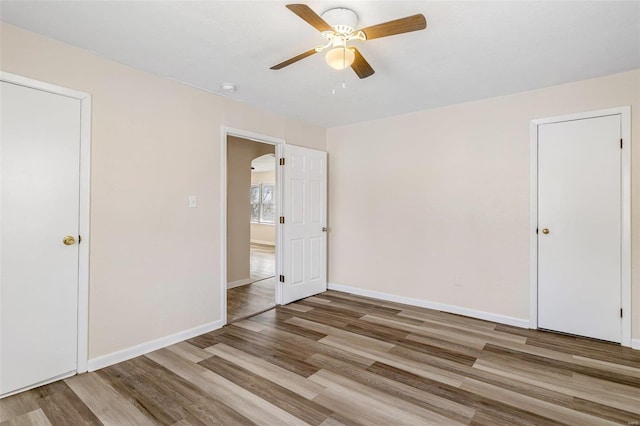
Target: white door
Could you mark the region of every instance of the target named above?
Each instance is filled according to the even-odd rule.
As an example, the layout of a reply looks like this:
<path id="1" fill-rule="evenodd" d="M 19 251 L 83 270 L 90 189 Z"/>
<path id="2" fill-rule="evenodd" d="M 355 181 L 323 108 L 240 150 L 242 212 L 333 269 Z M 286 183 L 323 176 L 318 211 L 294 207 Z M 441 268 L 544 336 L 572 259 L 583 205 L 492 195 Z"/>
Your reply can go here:
<path id="1" fill-rule="evenodd" d="M 538 131 L 538 327 L 547 329 L 616 342 L 621 342 L 621 159 L 621 115 L 599 117 L 540 125 Z"/>
<path id="2" fill-rule="evenodd" d="M 80 100 L 2 81 L 0 88 L 1 106 L 0 154 L 1 176 L 0 203 L 0 395 L 5 394 L 75 372 L 77 368 L 78 288 L 78 241 L 62 242 L 66 235 L 78 240 L 79 207 Z"/>
<path id="3" fill-rule="evenodd" d="M 284 151 L 283 208 L 284 223 L 283 228 L 283 266 L 284 278 L 281 302 L 284 304 L 325 291 L 327 286 L 326 270 L 327 246 L 326 220 L 327 208 L 327 153 L 291 145 L 284 145 Z"/>

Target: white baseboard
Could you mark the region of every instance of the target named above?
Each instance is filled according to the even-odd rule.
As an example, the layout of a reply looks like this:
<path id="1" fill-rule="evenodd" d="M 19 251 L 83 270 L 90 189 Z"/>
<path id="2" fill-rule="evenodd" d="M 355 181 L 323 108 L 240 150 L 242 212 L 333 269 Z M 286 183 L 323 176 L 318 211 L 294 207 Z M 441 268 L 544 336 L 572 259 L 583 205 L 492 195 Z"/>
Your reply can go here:
<path id="1" fill-rule="evenodd" d="M 251 278 L 246 278 L 244 279 L 243 279 L 227 283 L 227 289 L 229 289 L 245 285 L 249 284 L 253 282 Z"/>
<path id="2" fill-rule="evenodd" d="M 223 320 L 219 320 L 205 324 L 155 340 L 144 343 L 112 353 L 88 360 L 88 371 L 93 371 L 140 356 L 145 354 L 171 345 L 197 336 L 221 328 L 224 324 Z"/>
<path id="3" fill-rule="evenodd" d="M 270 246 L 274 246 L 276 245 L 275 242 L 270 241 L 256 240 L 250 240 L 250 243 L 255 244 L 265 245 Z"/>
<path id="4" fill-rule="evenodd" d="M 631 339 L 631 348 L 636 350 L 640 350 L 640 339 Z"/>
<path id="5" fill-rule="evenodd" d="M 328 289 L 333 290 L 350 293 L 357 295 L 379 299 L 387 301 L 399 303 L 431 309 L 475 318 L 518 327 L 523 328 L 529 328 L 529 320 L 517 318 L 475 310 L 467 308 L 419 299 L 396 295 L 353 287 L 332 283 L 328 283 Z"/>

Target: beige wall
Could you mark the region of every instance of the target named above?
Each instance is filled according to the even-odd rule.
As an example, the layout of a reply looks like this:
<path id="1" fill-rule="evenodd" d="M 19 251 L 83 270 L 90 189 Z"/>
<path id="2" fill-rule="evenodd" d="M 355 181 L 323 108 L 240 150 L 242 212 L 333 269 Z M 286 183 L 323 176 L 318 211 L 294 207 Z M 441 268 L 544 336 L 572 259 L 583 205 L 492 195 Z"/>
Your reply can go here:
<path id="1" fill-rule="evenodd" d="M 227 147 L 227 269 L 227 283 L 232 283 L 250 278 L 250 188 L 252 181 L 251 163 L 253 159 L 268 153 L 275 153 L 275 146 L 230 136 L 229 135 Z"/>
<path id="2" fill-rule="evenodd" d="M 221 220 L 221 125 L 228 126 L 286 139 L 288 143 L 325 150 L 327 133 L 324 129 L 295 121 L 110 61 L 91 53 L 3 23 L 0 27 L 0 67 L 5 71 L 92 94 L 91 216 L 89 354 L 93 358 L 220 320 L 221 292 L 220 262 L 223 245 L 220 238 Z M 198 208 L 187 209 L 187 195 L 198 195 Z"/>
<path id="3" fill-rule="evenodd" d="M 639 145 L 640 70 L 528 92 L 337 128 L 328 129 L 328 150 L 331 158 L 330 177 L 330 199 L 329 282 L 456 306 L 521 319 L 529 319 L 529 126 L 532 119 L 627 105 L 632 105 L 632 165 L 633 325 L 633 337 L 640 338 L 640 258 L 640 149 Z"/>
<path id="4" fill-rule="evenodd" d="M 266 183 L 275 183 L 276 178 L 275 173 L 275 171 L 271 171 L 259 172 L 252 171 L 251 176 L 251 183 L 253 184 Z"/>
<path id="5" fill-rule="evenodd" d="M 250 238 L 252 243 L 260 244 L 269 245 L 275 246 L 276 242 L 276 229 L 275 225 L 263 224 L 251 223 L 250 232 Z"/>
<path id="6" fill-rule="evenodd" d="M 633 106 L 633 139 L 638 141 L 639 71 L 344 127 L 324 130 L 112 62 L 91 53 L 2 23 L 0 27 L 0 66 L 2 70 L 92 94 L 92 149 L 89 355 L 94 358 L 221 319 L 220 305 L 221 211 L 221 125 L 287 139 L 287 143 L 330 151 L 330 282 L 466 307 L 518 318 L 528 318 L 528 233 L 529 119 L 624 105 Z M 632 148 L 634 338 L 640 338 L 640 260 L 637 255 L 640 237 L 640 148 Z M 187 195 L 198 195 L 198 209 L 187 209 Z"/>
<path id="7" fill-rule="evenodd" d="M 276 245 L 276 229 L 275 225 L 251 223 L 250 228 L 250 241 L 262 244 Z M 275 183 L 276 179 L 275 172 L 272 171 L 268 172 L 251 172 L 251 184 L 270 183 Z"/>

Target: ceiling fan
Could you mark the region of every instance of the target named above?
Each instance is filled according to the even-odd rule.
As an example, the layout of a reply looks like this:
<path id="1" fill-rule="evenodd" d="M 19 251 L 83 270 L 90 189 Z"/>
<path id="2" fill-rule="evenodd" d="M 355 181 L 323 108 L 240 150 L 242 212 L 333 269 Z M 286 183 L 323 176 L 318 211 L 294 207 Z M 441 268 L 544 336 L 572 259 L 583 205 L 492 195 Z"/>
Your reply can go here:
<path id="1" fill-rule="evenodd" d="M 322 37 L 327 40 L 326 44 L 307 51 L 271 67 L 272 70 L 278 70 L 305 58 L 328 49 L 325 59 L 330 66 L 339 70 L 344 69 L 350 66 L 361 79 L 371 76 L 375 72 L 371 66 L 356 47 L 347 44 L 351 41 L 364 41 L 399 34 L 426 29 L 426 20 L 422 13 L 390 21 L 358 30 L 355 29 L 357 24 L 357 14 L 351 10 L 344 8 L 337 8 L 331 9 L 319 16 L 308 6 L 304 4 L 290 4 L 285 6 L 302 19 L 321 32 Z"/>

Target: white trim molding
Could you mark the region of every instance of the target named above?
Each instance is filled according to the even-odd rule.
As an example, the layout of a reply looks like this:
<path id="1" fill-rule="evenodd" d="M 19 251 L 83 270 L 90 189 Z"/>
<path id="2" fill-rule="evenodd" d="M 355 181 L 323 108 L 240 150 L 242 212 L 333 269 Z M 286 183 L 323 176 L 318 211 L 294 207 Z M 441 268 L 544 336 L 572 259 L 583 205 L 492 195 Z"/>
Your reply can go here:
<path id="1" fill-rule="evenodd" d="M 261 143 L 275 145 L 275 153 L 276 159 L 282 158 L 282 146 L 286 144 L 286 140 L 281 138 L 265 135 L 226 126 L 221 126 L 221 187 L 220 191 L 221 225 L 220 233 L 222 242 L 220 263 L 221 279 L 221 293 L 220 297 L 221 303 L 222 321 L 223 325 L 227 323 L 227 289 L 231 288 L 227 282 L 227 150 L 228 136 L 233 136 Z M 282 268 L 282 258 L 281 254 L 282 244 L 282 228 L 280 224 L 276 223 L 276 268 L 275 275 L 281 274 Z M 282 198 L 279 190 L 276 190 L 276 217 L 280 216 L 282 209 Z M 275 170 L 276 178 L 276 188 L 282 188 L 282 174 L 278 166 Z M 281 300 L 281 282 L 276 282 L 275 302 L 279 304 Z"/>
<path id="2" fill-rule="evenodd" d="M 246 278 L 244 279 L 243 279 L 227 283 L 227 289 L 230 289 L 253 283 L 251 278 Z"/>
<path id="3" fill-rule="evenodd" d="M 546 118 L 531 120 L 530 127 L 530 269 L 530 315 L 529 328 L 538 329 L 538 317 L 537 313 L 538 303 L 538 248 L 536 231 L 538 227 L 538 126 L 545 124 L 607 116 L 620 115 L 621 121 L 621 137 L 623 141 L 621 156 L 621 307 L 624 313 L 621 319 L 621 345 L 639 350 L 638 339 L 632 341 L 631 264 L 631 110 L 630 106 L 620 107 Z"/>
<path id="4" fill-rule="evenodd" d="M 382 300 L 414 306 L 460 315 L 507 325 L 523 328 L 529 328 L 529 320 L 512 317 L 451 305 L 425 300 L 396 295 L 333 283 L 328 283 L 328 289 L 338 291 L 349 293 L 361 296 L 374 298 Z"/>
<path id="5" fill-rule="evenodd" d="M 90 94 L 64 87 L 6 72 L 0 71 L 0 80 L 10 83 L 76 99 L 80 101 L 80 168 L 79 207 L 79 227 L 78 231 L 81 238 L 78 248 L 79 252 L 78 267 L 78 286 L 77 373 L 87 372 L 88 348 L 89 295 L 89 258 L 90 236 L 90 178 L 91 156 L 91 125 L 92 113 L 91 109 L 92 99 Z"/>
<path id="6" fill-rule="evenodd" d="M 93 371 L 119 363 L 180 342 L 221 328 L 224 324 L 222 320 L 218 320 L 213 322 L 208 323 L 189 329 L 167 336 L 140 344 L 108 354 L 88 360 L 88 371 Z"/>
<path id="7" fill-rule="evenodd" d="M 631 342 L 631 348 L 636 350 L 640 350 L 640 339 L 632 339 Z"/>

